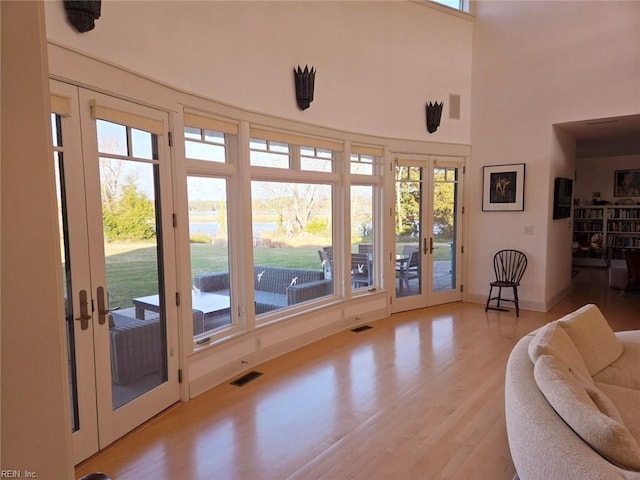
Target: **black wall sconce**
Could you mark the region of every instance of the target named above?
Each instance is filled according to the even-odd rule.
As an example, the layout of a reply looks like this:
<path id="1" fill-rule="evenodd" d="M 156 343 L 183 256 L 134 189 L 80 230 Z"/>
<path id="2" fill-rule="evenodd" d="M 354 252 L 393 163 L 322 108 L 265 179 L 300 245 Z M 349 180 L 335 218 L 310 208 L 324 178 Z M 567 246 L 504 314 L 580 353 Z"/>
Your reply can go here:
<path id="1" fill-rule="evenodd" d="M 443 106 L 443 102 L 437 103 L 439 102 L 428 102 L 426 105 L 426 113 L 427 131 L 430 133 L 434 133 L 438 128 L 440 124 L 441 117 Z"/>
<path id="2" fill-rule="evenodd" d="M 313 100 L 314 95 L 315 71 L 314 66 L 309 70 L 307 65 L 303 71 L 299 65 L 296 70 L 294 67 L 294 72 L 296 95 L 297 105 L 302 110 L 309 108 L 310 104 Z"/>
<path id="3" fill-rule="evenodd" d="M 95 26 L 95 21 L 101 16 L 101 0 L 65 0 L 63 1 L 68 21 L 81 33 L 82 33 L 92 30 Z"/>

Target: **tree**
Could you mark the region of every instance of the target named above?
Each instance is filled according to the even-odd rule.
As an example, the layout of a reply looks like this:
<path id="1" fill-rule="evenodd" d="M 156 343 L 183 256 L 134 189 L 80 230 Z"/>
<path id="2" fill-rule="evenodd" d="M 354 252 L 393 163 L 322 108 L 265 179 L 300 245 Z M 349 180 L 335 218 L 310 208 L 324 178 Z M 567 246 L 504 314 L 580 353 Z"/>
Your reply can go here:
<path id="1" fill-rule="evenodd" d="M 273 213 L 277 214 L 278 231 L 289 236 L 295 236 L 302 232 L 311 232 L 316 233 L 329 223 L 325 214 L 329 212 L 331 207 L 330 198 L 330 187 L 325 185 L 276 182 L 254 182 L 252 192 L 254 213 L 264 214 Z M 319 216 L 318 211 L 325 216 Z"/>
<path id="2" fill-rule="evenodd" d="M 143 192 L 139 192 L 134 182 L 130 178 L 122 188 L 120 197 L 103 203 L 103 217 L 104 235 L 109 241 L 118 240 L 147 240 L 155 237 L 155 210 L 153 202 Z"/>
<path id="3" fill-rule="evenodd" d="M 433 212 L 434 214 L 433 223 L 437 230 L 437 236 L 452 239 L 453 235 L 454 211 L 455 206 L 454 201 L 455 188 L 455 183 L 447 182 L 439 182 L 434 184 Z"/>

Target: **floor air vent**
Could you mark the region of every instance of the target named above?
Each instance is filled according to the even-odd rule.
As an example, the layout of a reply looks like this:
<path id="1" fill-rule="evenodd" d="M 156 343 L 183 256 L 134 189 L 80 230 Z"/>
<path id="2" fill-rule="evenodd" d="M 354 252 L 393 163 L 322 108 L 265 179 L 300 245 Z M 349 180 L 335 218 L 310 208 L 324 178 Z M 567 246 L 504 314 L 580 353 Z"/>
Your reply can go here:
<path id="1" fill-rule="evenodd" d="M 241 387 L 263 375 L 263 373 L 256 371 L 252 371 L 242 376 L 231 382 L 231 385 Z"/>
<path id="2" fill-rule="evenodd" d="M 368 325 L 364 325 L 353 329 L 351 331 L 355 333 L 358 333 L 374 328 Z"/>

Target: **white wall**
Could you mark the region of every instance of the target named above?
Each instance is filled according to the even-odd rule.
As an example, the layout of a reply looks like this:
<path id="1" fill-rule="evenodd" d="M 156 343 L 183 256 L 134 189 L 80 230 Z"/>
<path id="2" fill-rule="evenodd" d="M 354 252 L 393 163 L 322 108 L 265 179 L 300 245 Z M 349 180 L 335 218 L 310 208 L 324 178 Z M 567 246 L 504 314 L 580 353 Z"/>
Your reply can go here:
<path id="1" fill-rule="evenodd" d="M 529 256 L 529 265 L 520 290 L 522 302 L 531 308 L 547 309 L 570 284 L 570 236 L 567 221 L 552 221 L 553 180 L 557 176 L 573 177 L 576 149 L 567 138 L 558 139 L 551 125 L 560 122 L 640 113 L 640 3 L 636 2 L 480 1 L 476 5 L 473 41 L 472 114 L 472 147 L 469 222 L 469 298 L 486 299 L 489 281 L 493 278 L 491 259 L 497 249 L 511 247 L 523 250 Z M 525 211 L 518 213 L 481 212 L 482 166 L 504 163 L 526 163 Z M 533 226 L 533 235 L 524 235 L 524 226 Z M 567 259 L 558 264 L 567 252 Z"/>
<path id="2" fill-rule="evenodd" d="M 631 198 L 635 203 L 640 202 L 640 196 L 632 197 L 616 197 L 613 195 L 614 183 L 614 172 L 617 170 L 640 169 L 640 155 L 630 155 L 626 156 L 605 157 L 593 158 L 581 158 L 576 161 L 576 181 L 574 185 L 574 199 L 580 199 L 582 205 L 591 201 L 593 192 L 601 192 L 600 200 L 605 200 L 614 203 L 626 198 Z"/>
<path id="3" fill-rule="evenodd" d="M 59 241 L 51 135 L 44 11 L 41 2 L 0 2 L 2 43 L 2 149 L 1 153 L 2 183 L 1 253 L 2 261 L 2 385 L 2 450 L 0 468 L 10 474 L 17 470 L 24 477 L 26 471 L 41 479 L 67 479 L 73 476 L 71 453 L 71 430 L 64 336 L 64 314 Z"/>
<path id="4" fill-rule="evenodd" d="M 186 91 L 250 110 L 346 131 L 399 138 L 469 144 L 472 21 L 412 2 L 356 2 L 352 1 L 310 2 L 127 1 L 102 3 L 102 15 L 92 32 L 78 34 L 67 24 L 61 2 L 45 2 L 48 39 L 125 67 Z M 317 68 L 315 98 L 309 109 L 301 111 L 296 107 L 292 68 L 300 64 Z M 434 135 L 426 132 L 424 106 L 427 101 L 445 101 L 441 128 Z M 461 119 L 449 121 L 447 105 L 450 93 L 461 95 Z"/>

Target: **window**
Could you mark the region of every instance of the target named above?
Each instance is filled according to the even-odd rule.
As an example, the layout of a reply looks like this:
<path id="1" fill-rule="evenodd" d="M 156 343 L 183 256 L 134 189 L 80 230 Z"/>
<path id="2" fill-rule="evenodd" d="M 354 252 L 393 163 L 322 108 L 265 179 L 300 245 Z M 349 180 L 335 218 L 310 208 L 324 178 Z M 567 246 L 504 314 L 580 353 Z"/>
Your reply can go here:
<path id="1" fill-rule="evenodd" d="M 185 158 L 212 162 L 223 163 L 227 162 L 227 151 L 229 147 L 229 137 L 237 135 L 238 129 L 236 124 L 230 121 L 217 119 L 200 114 L 185 112 L 184 117 L 185 128 L 184 132 L 185 144 Z"/>
<path id="2" fill-rule="evenodd" d="M 334 291 L 333 258 L 333 223 L 334 193 L 340 179 L 334 172 L 343 145 L 338 142 L 286 133 L 269 131 L 251 127 L 250 166 L 259 168 L 252 169 L 251 198 L 254 265 L 255 311 L 257 316 L 331 295 Z M 276 169 L 280 172 L 274 177 Z"/>
<path id="3" fill-rule="evenodd" d="M 382 183 L 382 166 L 383 150 L 379 147 L 352 145 L 350 160 L 351 185 L 350 189 L 351 271 L 351 286 L 353 291 L 373 289 L 376 284 L 376 263 L 378 259 L 376 254 L 378 237 L 376 217 L 377 207 L 381 197 L 378 193 Z"/>
<path id="4" fill-rule="evenodd" d="M 231 267 L 229 208 L 231 195 L 229 187 L 235 176 L 234 160 L 238 125 L 228 120 L 217 119 L 201 114 L 185 112 L 184 117 L 185 125 L 184 136 L 187 171 L 187 199 L 192 290 L 191 297 L 193 332 L 196 343 L 207 343 L 215 335 L 234 325 L 232 302 L 236 295 L 232 286 L 235 273 Z"/>
<path id="5" fill-rule="evenodd" d="M 330 150 L 319 148 L 302 146 L 300 149 L 300 162 L 301 170 L 325 172 L 331 172 L 333 167 L 333 152 Z"/>
<path id="6" fill-rule="evenodd" d="M 227 180 L 222 178 L 187 176 L 187 184 L 191 270 L 193 283 L 192 298 L 193 332 L 196 337 L 207 334 L 217 329 L 231 325 L 231 274 L 229 264 L 227 198 Z"/>
<path id="7" fill-rule="evenodd" d="M 465 0 L 431 0 L 432 2 L 447 6 L 448 7 L 458 10 L 463 11 L 468 11 L 467 4 L 469 2 L 465 2 Z"/>
<path id="8" fill-rule="evenodd" d="M 251 155 L 250 156 L 250 162 L 252 166 L 259 166 L 284 169 L 289 168 L 289 145 L 282 143 L 258 139 L 251 139 L 250 144 Z"/>
<path id="9" fill-rule="evenodd" d="M 373 175 L 374 171 L 374 163 L 375 157 L 368 155 L 353 153 L 352 152 L 350 166 L 350 171 L 352 174 Z"/>
<path id="10" fill-rule="evenodd" d="M 254 264 L 255 312 L 258 315 L 333 294 L 333 279 L 326 273 L 327 265 L 322 263 L 322 257 L 319 252 L 332 247 L 332 184 L 299 183 L 272 181 L 253 181 L 251 186 L 252 198 L 252 221 Z"/>
<path id="11" fill-rule="evenodd" d="M 372 288 L 374 284 L 373 268 L 374 252 L 374 185 L 352 185 L 350 189 L 351 195 L 351 276 L 353 290 Z"/>
<path id="12" fill-rule="evenodd" d="M 221 132 L 217 132 L 209 130 L 205 130 L 193 127 L 185 127 L 185 154 L 187 158 L 219 162 L 225 162 L 225 134 Z"/>

